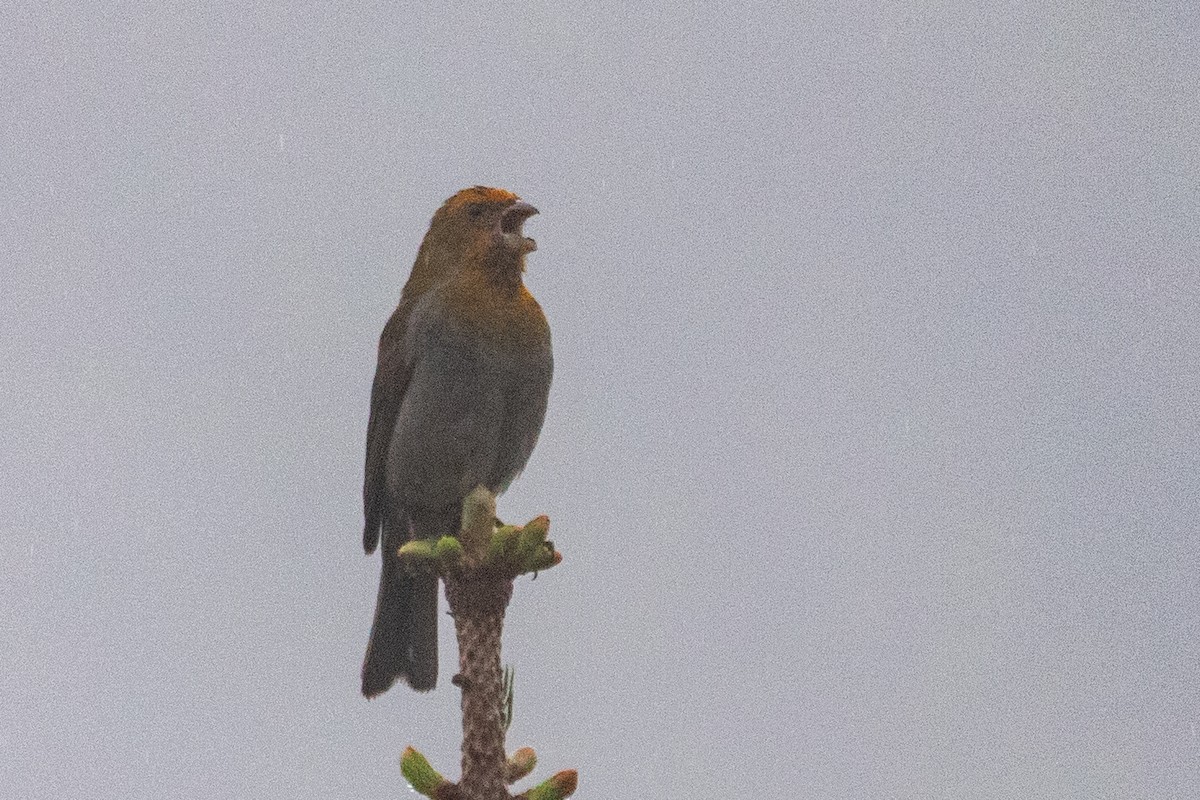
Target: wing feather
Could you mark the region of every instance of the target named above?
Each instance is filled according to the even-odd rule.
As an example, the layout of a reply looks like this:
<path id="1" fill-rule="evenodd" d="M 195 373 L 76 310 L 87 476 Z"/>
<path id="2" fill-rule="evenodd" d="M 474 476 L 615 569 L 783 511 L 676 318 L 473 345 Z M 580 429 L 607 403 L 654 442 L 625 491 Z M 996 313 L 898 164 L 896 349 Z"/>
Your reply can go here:
<path id="1" fill-rule="evenodd" d="M 387 510 L 386 483 L 385 475 L 388 449 L 396 421 L 411 374 L 411 364 L 404 343 L 405 330 L 412 303 L 403 299 L 386 324 L 379 342 L 377 368 L 372 388 L 366 448 L 366 461 L 363 493 L 365 522 L 363 533 L 363 547 L 368 555 L 377 547 Z"/>

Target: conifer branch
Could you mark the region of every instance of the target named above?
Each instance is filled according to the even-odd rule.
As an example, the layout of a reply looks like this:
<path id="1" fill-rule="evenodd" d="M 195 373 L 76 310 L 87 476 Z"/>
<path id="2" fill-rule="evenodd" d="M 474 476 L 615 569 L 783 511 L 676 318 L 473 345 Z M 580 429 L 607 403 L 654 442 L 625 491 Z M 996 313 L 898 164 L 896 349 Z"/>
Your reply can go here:
<path id="1" fill-rule="evenodd" d="M 516 576 L 555 567 L 563 558 L 548 539 L 550 519 L 542 515 L 521 527 L 501 524 L 495 518 L 495 497 L 481 486 L 464 500 L 461 536 L 409 542 L 399 549 L 401 558 L 422 561 L 435 568 L 444 581 L 459 648 L 459 670 L 452 682 L 462 690 L 462 776 L 457 785 L 442 777 L 416 749 L 408 746 L 401 759 L 401 772 L 414 790 L 435 800 L 563 800 L 576 790 L 577 772 L 564 770 L 518 796 L 510 795 L 506 786 L 528 775 L 537 763 L 533 748 L 520 748 L 510 757 L 505 756 L 505 735 L 511 719 L 511 682 L 501 669 L 501 638 L 504 619 Z"/>

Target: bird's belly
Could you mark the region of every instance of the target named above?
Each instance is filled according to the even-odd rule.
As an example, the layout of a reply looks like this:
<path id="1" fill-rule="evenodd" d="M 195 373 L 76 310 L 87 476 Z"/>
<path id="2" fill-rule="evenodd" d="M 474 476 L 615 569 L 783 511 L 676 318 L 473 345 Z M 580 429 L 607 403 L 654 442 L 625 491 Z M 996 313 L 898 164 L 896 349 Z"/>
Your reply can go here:
<path id="1" fill-rule="evenodd" d="M 440 509 L 456 506 L 475 486 L 484 485 L 496 492 L 495 465 L 504 458 L 500 451 L 503 442 L 511 376 L 490 363 L 485 353 L 455 352 L 444 358 L 428 358 L 417 367 L 408 386 L 389 444 L 386 476 L 389 492 L 396 502 L 411 508 Z"/>

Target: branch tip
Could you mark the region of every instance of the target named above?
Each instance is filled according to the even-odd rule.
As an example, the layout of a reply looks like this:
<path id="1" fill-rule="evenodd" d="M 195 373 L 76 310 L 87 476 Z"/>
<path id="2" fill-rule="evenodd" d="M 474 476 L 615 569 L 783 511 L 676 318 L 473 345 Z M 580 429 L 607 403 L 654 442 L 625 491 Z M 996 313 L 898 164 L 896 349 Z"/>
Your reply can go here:
<path id="1" fill-rule="evenodd" d="M 402 774 L 414 791 L 431 798 L 450 783 L 434 769 L 423 755 L 412 746 L 407 746 L 402 755 L 400 761 L 401 770 Z"/>
<path id="2" fill-rule="evenodd" d="M 506 761 L 505 782 L 511 784 L 520 780 L 530 774 L 537 764 L 537 757 L 535 751 L 529 747 L 523 747 L 514 752 Z"/>
<path id="3" fill-rule="evenodd" d="M 562 800 L 574 793 L 577 787 L 577 770 L 563 770 L 525 793 L 519 797 L 525 800 Z"/>

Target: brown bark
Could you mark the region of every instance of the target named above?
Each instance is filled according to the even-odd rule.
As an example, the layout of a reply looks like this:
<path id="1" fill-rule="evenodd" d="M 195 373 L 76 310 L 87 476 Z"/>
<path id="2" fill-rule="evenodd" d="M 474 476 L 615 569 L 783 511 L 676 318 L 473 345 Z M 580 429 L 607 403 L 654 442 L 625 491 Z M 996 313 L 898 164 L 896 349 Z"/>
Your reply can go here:
<path id="1" fill-rule="evenodd" d="M 461 705 L 463 731 L 461 779 L 458 786 L 467 800 L 506 800 L 510 797 L 505 784 L 506 760 L 503 714 L 504 687 L 501 666 L 501 638 L 504 615 L 513 590 L 513 579 L 488 570 L 469 567 L 446 578 L 446 594 L 455 623 L 459 654 L 459 674 L 454 678 L 462 693 Z"/>

